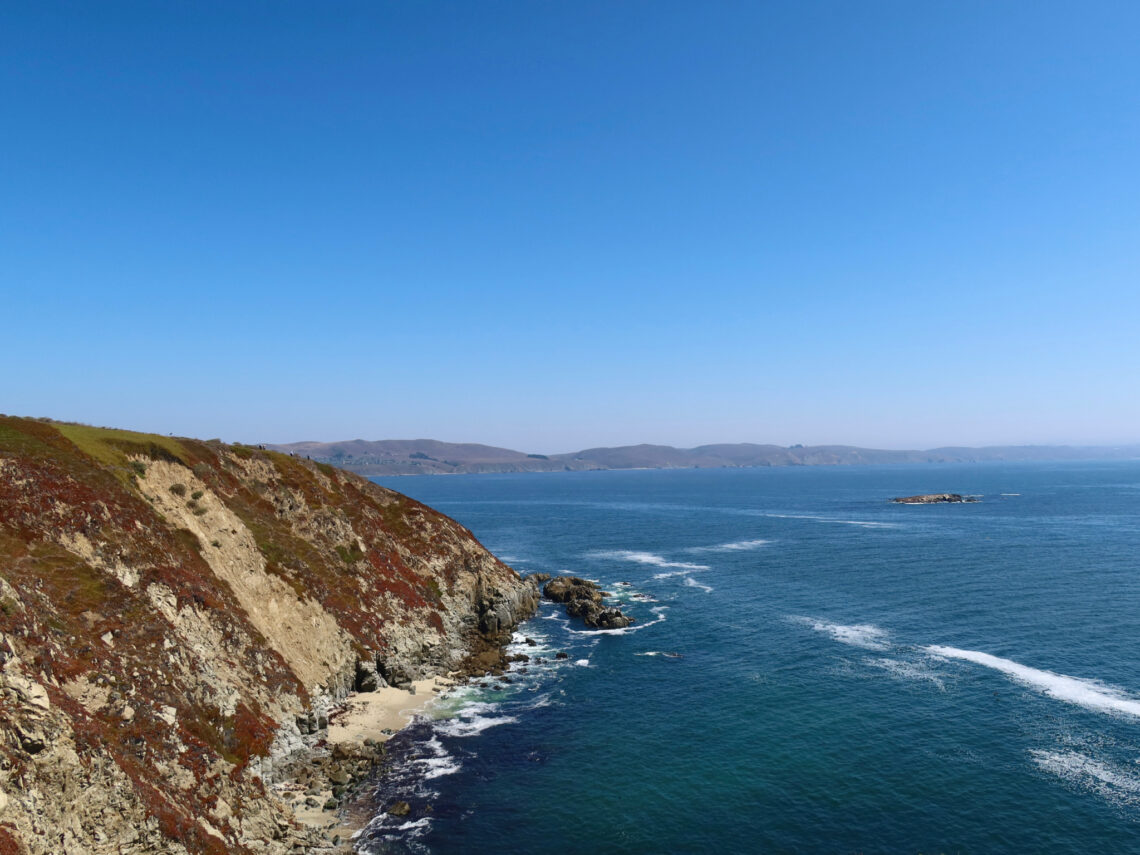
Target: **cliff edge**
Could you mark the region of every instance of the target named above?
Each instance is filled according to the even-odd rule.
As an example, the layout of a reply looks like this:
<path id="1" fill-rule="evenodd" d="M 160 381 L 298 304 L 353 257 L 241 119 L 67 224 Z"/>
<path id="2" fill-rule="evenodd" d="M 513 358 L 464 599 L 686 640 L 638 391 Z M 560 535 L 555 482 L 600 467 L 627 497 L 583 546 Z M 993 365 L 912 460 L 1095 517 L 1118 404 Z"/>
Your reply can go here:
<path id="1" fill-rule="evenodd" d="M 329 705 L 352 691 L 394 685 L 484 662 L 514 626 L 537 608 L 538 590 L 485 550 L 463 526 L 417 502 L 329 465 L 244 446 L 0 416 L 0 853 L 280 853 L 318 850 L 328 843 L 295 821 L 291 807 L 274 795 L 270 785 L 320 739 Z"/>

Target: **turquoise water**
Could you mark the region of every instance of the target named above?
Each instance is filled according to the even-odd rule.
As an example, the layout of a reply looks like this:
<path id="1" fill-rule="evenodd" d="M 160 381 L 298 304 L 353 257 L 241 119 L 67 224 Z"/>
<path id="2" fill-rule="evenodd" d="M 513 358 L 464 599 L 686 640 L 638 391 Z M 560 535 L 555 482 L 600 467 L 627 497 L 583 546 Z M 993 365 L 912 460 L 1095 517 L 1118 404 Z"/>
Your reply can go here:
<path id="1" fill-rule="evenodd" d="M 639 622 L 629 631 L 590 634 L 550 604 L 522 628 L 512 649 L 547 659 L 511 675 L 512 683 L 468 687 L 445 700 L 435 721 L 424 721 L 392 740 L 400 769 L 376 796 L 381 803 L 405 797 L 414 808 L 408 819 L 380 818 L 360 840 L 365 852 L 811 852 L 848 853 L 1139 852 L 1140 831 L 1140 462 L 1102 464 L 860 467 L 570 473 L 379 479 L 457 519 L 520 572 L 572 573 L 598 579 Z M 981 495 L 977 505 L 898 506 L 888 497 L 944 491 Z"/>

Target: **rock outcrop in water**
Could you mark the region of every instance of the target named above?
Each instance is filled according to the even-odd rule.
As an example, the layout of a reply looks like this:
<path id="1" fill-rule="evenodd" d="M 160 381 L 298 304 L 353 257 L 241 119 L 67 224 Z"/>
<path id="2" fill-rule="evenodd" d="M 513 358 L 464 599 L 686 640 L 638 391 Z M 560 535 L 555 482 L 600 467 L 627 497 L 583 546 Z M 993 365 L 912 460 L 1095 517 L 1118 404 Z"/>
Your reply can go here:
<path id="1" fill-rule="evenodd" d="M 330 840 L 302 826 L 272 786 L 302 766 L 323 743 L 330 707 L 346 694 L 469 667 L 473 657 L 498 656 L 513 627 L 537 608 L 538 589 L 486 551 L 465 528 L 420 503 L 325 464 L 254 448 L 0 416 L 0 854 L 53 855 L 60 853 L 255 853 L 332 852 Z M 365 770 L 374 757 L 330 758 L 333 784 Z"/>
<path id="2" fill-rule="evenodd" d="M 543 595 L 553 601 L 565 604 L 568 616 L 580 618 L 588 627 L 602 629 L 618 629 L 627 627 L 633 623 L 634 619 L 625 615 L 617 608 L 604 606 L 603 602 L 606 592 L 602 591 L 596 583 L 576 577 L 562 576 L 550 580 L 543 588 Z"/>
<path id="3" fill-rule="evenodd" d="M 955 503 L 969 503 L 978 501 L 975 497 L 952 493 L 942 493 L 938 494 L 924 494 L 905 497 L 898 497 L 890 500 L 895 503 L 910 504 Z"/>

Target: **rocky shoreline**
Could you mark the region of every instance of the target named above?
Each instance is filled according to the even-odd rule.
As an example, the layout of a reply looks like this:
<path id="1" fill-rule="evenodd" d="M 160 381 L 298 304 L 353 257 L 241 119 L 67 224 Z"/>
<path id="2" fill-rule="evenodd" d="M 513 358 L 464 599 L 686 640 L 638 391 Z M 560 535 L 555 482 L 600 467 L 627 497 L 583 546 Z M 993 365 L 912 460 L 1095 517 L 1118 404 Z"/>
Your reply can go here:
<path id="1" fill-rule="evenodd" d="M 284 855 L 346 851 L 342 820 L 360 787 L 384 769 L 383 730 L 398 730 L 401 720 L 340 740 L 344 723 L 392 692 L 400 709 L 429 699 L 440 675 L 503 673 L 511 630 L 538 608 L 539 590 L 485 550 L 465 527 L 409 498 L 330 466 L 248 446 L 0 416 L 0 709 L 0 853 L 113 852 L 123 855 Z"/>
<path id="2" fill-rule="evenodd" d="M 312 716 L 299 726 L 313 737 L 311 745 L 276 770 L 275 792 L 289 801 L 297 819 L 311 830 L 305 852 L 340 855 L 353 852 L 352 837 L 368 825 L 378 811 L 404 817 L 411 811 L 406 801 L 397 800 L 389 804 L 376 804 L 370 795 L 388 770 L 387 740 L 408 725 L 443 691 L 482 677 L 502 677 L 511 665 L 505 649 L 518 625 L 536 612 L 539 596 L 536 580 L 529 578 L 508 597 L 485 592 L 479 600 L 475 625 L 479 631 L 468 639 L 468 652 L 456 670 L 416 681 L 409 678 L 417 663 L 380 664 L 374 669 L 358 663 L 356 689 L 319 716 Z"/>

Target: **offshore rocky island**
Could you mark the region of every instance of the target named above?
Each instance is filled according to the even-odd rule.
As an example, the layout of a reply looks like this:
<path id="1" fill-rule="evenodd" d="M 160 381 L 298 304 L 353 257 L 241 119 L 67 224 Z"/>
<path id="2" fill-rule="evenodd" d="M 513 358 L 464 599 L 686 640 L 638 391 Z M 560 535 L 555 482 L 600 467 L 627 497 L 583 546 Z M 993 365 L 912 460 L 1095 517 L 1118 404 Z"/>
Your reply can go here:
<path id="1" fill-rule="evenodd" d="M 332 744 L 328 732 L 349 694 L 385 691 L 446 674 L 453 678 L 506 668 L 503 648 L 513 628 L 536 610 L 540 591 L 484 549 L 465 527 L 411 499 L 329 465 L 259 448 L 0 416 L 0 853 L 260 853 L 347 851 L 324 821 L 383 760 L 383 747 L 374 740 Z"/>

